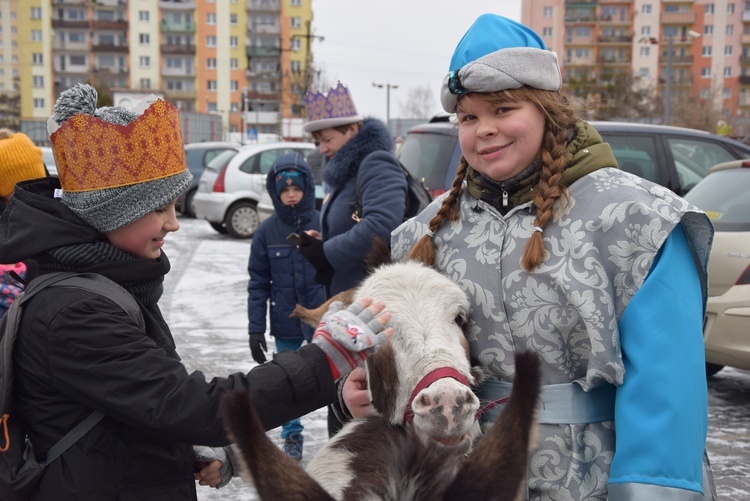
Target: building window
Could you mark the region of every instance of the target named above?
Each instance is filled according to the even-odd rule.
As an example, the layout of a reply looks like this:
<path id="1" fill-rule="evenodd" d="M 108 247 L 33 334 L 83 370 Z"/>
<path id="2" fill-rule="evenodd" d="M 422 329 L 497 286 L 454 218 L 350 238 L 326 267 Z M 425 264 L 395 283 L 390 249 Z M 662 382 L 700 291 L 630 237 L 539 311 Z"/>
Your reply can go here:
<path id="1" fill-rule="evenodd" d="M 209 113 L 213 113 L 217 112 L 217 103 L 215 102 L 208 102 L 207 105 L 207 110 Z"/>
<path id="2" fill-rule="evenodd" d="M 652 10 L 652 8 L 651 4 L 643 4 L 641 8 L 641 13 L 644 14 L 651 14 Z"/>
<path id="3" fill-rule="evenodd" d="M 649 68 L 647 67 L 641 67 L 639 70 L 639 76 L 643 78 L 645 78 L 649 76 L 650 74 Z"/>
<path id="4" fill-rule="evenodd" d="M 207 13 L 206 16 L 206 24 L 213 25 L 217 24 L 216 23 L 216 13 Z"/>
<path id="5" fill-rule="evenodd" d="M 216 40 L 217 40 L 216 36 L 207 36 L 206 39 L 206 45 L 209 47 L 216 47 Z"/>
<path id="6" fill-rule="evenodd" d="M 217 90 L 217 84 L 216 80 L 208 80 L 207 83 L 207 90 L 216 92 L 215 91 Z"/>
<path id="7" fill-rule="evenodd" d="M 141 68 L 146 68 L 150 67 L 150 56 L 140 56 L 139 59 L 139 63 Z"/>
<path id="8" fill-rule="evenodd" d="M 642 26 L 641 29 L 641 35 L 644 36 L 650 36 L 651 34 L 651 26 Z"/>
<path id="9" fill-rule="evenodd" d="M 650 47 L 641 47 L 640 50 L 640 55 L 646 57 L 650 55 Z"/>
<path id="10" fill-rule="evenodd" d="M 712 46 L 710 45 L 704 45 L 702 48 L 702 56 L 705 57 L 711 57 L 712 55 Z"/>
<path id="11" fill-rule="evenodd" d="M 301 0 L 291 0 L 290 5 L 293 7 L 300 7 L 301 5 Z"/>
<path id="12" fill-rule="evenodd" d="M 37 42 L 41 42 L 42 40 L 42 31 L 40 30 L 31 30 L 31 41 Z"/>
<path id="13" fill-rule="evenodd" d="M 69 32 L 68 35 L 68 41 L 75 43 L 86 43 L 86 34 L 82 32 Z M 99 42 L 105 44 L 114 45 L 114 38 L 110 38 L 109 40 L 103 39 L 105 38 L 100 38 Z M 65 35 L 62 32 L 61 35 Z"/>
<path id="14" fill-rule="evenodd" d="M 293 38 L 291 41 L 290 45 L 290 49 L 293 51 L 299 51 L 301 48 L 301 39 L 299 38 Z"/>
<path id="15" fill-rule="evenodd" d="M 149 45 L 150 43 L 150 35 L 147 33 L 143 33 L 139 34 L 139 41 L 141 45 Z"/>
<path id="16" fill-rule="evenodd" d="M 550 27 L 544 27 L 543 30 L 543 36 L 547 37 L 551 37 L 553 34 L 553 29 Z"/>
<path id="17" fill-rule="evenodd" d="M 230 47 L 233 48 L 237 48 L 238 46 L 238 37 L 236 36 L 230 36 Z"/>
<path id="18" fill-rule="evenodd" d="M 709 3 L 709 4 L 704 5 L 704 13 L 707 14 L 713 14 L 714 12 L 714 5 L 713 3 Z"/>
<path id="19" fill-rule="evenodd" d="M 238 59 L 236 58 L 230 58 L 230 69 L 238 69 Z"/>
<path id="20" fill-rule="evenodd" d="M 238 83 L 236 80 L 232 80 L 230 83 L 230 89 L 231 91 L 235 91 L 239 90 Z"/>
<path id="21" fill-rule="evenodd" d="M 34 98 L 33 101 L 33 107 L 36 109 L 43 109 L 45 106 L 45 100 L 42 98 Z"/>
<path id="22" fill-rule="evenodd" d="M 33 53 L 32 56 L 32 64 L 35 65 L 42 65 L 43 63 L 43 54 L 41 53 Z"/>
<path id="23" fill-rule="evenodd" d="M 237 25 L 238 23 L 238 15 L 235 13 L 230 13 L 230 24 L 233 25 Z"/>
<path id="24" fill-rule="evenodd" d="M 216 58 L 207 58 L 206 61 L 206 67 L 209 69 L 215 69 L 216 67 L 217 62 Z"/>
<path id="25" fill-rule="evenodd" d="M 150 12 L 148 11 L 143 11 L 143 10 L 138 12 L 139 18 L 140 21 L 144 22 L 148 22 L 150 19 Z"/>
<path id="26" fill-rule="evenodd" d="M 723 88 L 722 95 L 723 99 L 727 99 L 731 98 L 731 88 Z"/>
<path id="27" fill-rule="evenodd" d="M 727 13 L 730 14 L 734 14 L 735 10 L 735 5 L 734 3 L 731 3 L 727 4 Z"/>
<path id="28" fill-rule="evenodd" d="M 140 81 L 140 88 L 143 89 L 149 89 L 151 88 L 150 79 L 148 78 L 141 78 Z"/>
<path id="29" fill-rule="evenodd" d="M 730 66 L 725 66 L 723 71 L 724 77 L 731 77 L 732 75 L 732 67 Z"/>
<path id="30" fill-rule="evenodd" d="M 733 26 L 734 25 L 730 24 L 726 26 L 726 35 L 733 35 Z"/>
<path id="31" fill-rule="evenodd" d="M 290 64 L 290 68 L 292 73 L 300 73 L 301 71 L 301 62 L 299 61 L 291 61 Z"/>
<path id="32" fill-rule="evenodd" d="M 725 56 L 731 56 L 733 53 L 733 46 L 729 45 L 726 45 L 724 51 Z"/>
<path id="33" fill-rule="evenodd" d="M 546 6 L 548 7 L 544 7 L 544 9 L 543 13 L 544 17 L 552 17 L 553 15 L 553 7 Z"/>
<path id="34" fill-rule="evenodd" d="M 713 25 L 707 24 L 704 26 L 703 34 L 706 35 L 712 35 L 713 33 Z"/>
<path id="35" fill-rule="evenodd" d="M 74 66 L 86 66 L 86 56 L 84 55 L 70 55 L 70 64 Z"/>
<path id="36" fill-rule="evenodd" d="M 709 67 L 705 67 L 701 69 L 701 77 L 704 78 L 710 78 L 711 76 L 711 68 Z"/>
<path id="37" fill-rule="evenodd" d="M 295 16 L 290 18 L 291 26 L 291 28 L 295 29 L 296 28 L 301 28 L 302 26 L 301 20 L 300 18 Z"/>
<path id="38" fill-rule="evenodd" d="M 708 99 L 710 96 L 710 89 L 705 87 L 700 90 L 700 97 L 703 99 Z"/>
<path id="39" fill-rule="evenodd" d="M 36 88 L 43 88 L 44 86 L 44 77 L 35 75 L 33 77 L 33 87 Z"/>
<path id="40" fill-rule="evenodd" d="M 30 16 L 31 19 L 41 19 L 42 17 L 42 11 L 41 7 L 31 7 Z"/>

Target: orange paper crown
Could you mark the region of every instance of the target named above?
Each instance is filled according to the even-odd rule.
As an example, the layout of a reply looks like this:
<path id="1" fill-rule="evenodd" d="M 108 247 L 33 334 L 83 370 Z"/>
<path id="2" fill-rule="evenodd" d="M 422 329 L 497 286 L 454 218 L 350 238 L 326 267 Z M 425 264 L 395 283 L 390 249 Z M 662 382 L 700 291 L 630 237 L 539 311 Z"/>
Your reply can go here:
<path id="1" fill-rule="evenodd" d="M 186 170 L 186 164 L 179 111 L 169 102 L 157 99 L 138 118 L 127 125 L 112 124 L 88 114 L 78 114 L 65 121 L 50 137 L 61 186 L 68 192 L 80 192 L 126 186 L 171 176 Z"/>

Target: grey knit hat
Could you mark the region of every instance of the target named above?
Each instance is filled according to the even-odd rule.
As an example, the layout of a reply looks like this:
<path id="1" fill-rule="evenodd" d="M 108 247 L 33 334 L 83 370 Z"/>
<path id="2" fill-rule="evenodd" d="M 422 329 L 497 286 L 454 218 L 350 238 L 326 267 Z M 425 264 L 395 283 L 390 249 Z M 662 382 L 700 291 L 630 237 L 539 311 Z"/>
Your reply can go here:
<path id="1" fill-rule="evenodd" d="M 478 18 L 466 33 L 456 48 L 450 63 L 450 70 L 444 79 L 441 91 L 441 102 L 445 111 L 455 114 L 459 98 L 466 93 L 474 92 L 487 93 L 519 88 L 525 85 L 540 90 L 556 91 L 561 88 L 562 82 L 557 55 L 553 52 L 548 50 L 542 39 L 532 30 L 524 25 L 505 17 L 493 14 L 484 14 Z"/>
<path id="2" fill-rule="evenodd" d="M 173 201 L 191 185 L 192 176 L 186 167 L 179 115 L 179 111 L 166 101 L 153 98 L 140 103 L 132 110 L 119 107 L 96 108 L 97 91 L 88 84 L 78 84 L 60 94 L 48 123 L 48 128 L 62 189 L 62 202 L 87 223 L 102 233 L 116 230 Z"/>

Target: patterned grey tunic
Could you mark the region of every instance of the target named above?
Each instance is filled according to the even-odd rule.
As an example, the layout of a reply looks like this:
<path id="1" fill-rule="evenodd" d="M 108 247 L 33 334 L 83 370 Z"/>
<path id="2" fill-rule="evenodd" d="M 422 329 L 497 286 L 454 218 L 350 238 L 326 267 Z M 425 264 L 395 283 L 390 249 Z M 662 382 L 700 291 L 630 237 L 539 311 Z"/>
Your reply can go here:
<path id="1" fill-rule="evenodd" d="M 705 214 L 665 188 L 613 168 L 603 168 L 576 180 L 569 188 L 570 201 L 563 215 L 549 222 L 543 233 L 547 255 L 543 263 L 530 274 L 519 265 L 523 250 L 535 227 L 529 203 L 515 207 L 504 216 L 490 205 L 471 196 L 466 189 L 461 191 L 459 220 L 452 223 L 445 221 L 435 233 L 438 269 L 464 288 L 473 306 L 468 332 L 472 355 L 495 377 L 505 381 L 513 380 L 515 351 L 533 350 L 541 356 L 543 384 L 575 383 L 587 392 L 602 385 L 622 385 L 625 371 L 620 346 L 618 322 L 633 296 L 641 287 L 662 244 L 681 221 L 704 281 L 711 230 Z M 540 424 L 536 449 L 532 453 L 528 475 L 532 499 L 606 499 L 608 477 L 615 447 L 614 420 L 585 424 Z M 392 252 L 395 259 L 402 258 L 423 234 L 442 201 L 442 196 L 421 214 L 398 228 L 392 235 Z"/>

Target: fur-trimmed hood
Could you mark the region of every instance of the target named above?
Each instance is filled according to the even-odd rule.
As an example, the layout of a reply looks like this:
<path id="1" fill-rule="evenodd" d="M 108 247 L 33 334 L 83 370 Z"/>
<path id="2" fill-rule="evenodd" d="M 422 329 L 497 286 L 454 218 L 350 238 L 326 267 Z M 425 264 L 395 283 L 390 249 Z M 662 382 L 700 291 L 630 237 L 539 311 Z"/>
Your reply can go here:
<path id="1" fill-rule="evenodd" d="M 361 162 L 366 156 L 375 151 L 382 151 L 393 152 L 394 142 L 385 124 L 379 120 L 372 118 L 364 119 L 364 125 L 357 134 L 348 141 L 334 156 L 327 160 L 324 169 L 324 179 L 326 184 L 333 189 L 339 188 L 349 179 L 355 176 Z"/>

